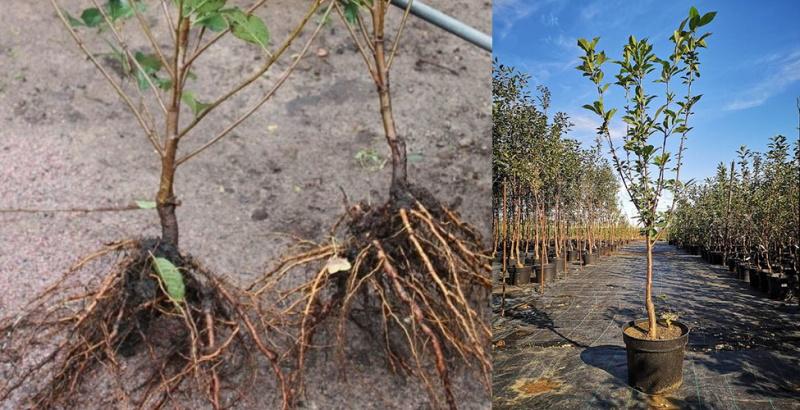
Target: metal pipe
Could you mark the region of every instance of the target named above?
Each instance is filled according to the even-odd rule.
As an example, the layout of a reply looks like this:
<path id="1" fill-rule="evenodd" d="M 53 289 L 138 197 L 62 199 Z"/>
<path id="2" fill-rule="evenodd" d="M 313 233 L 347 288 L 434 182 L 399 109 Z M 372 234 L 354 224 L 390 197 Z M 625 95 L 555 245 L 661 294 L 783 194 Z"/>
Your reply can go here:
<path id="1" fill-rule="evenodd" d="M 413 0 L 410 11 L 411 14 L 424 20 L 463 39 L 487 51 L 492 51 L 492 37 L 476 29 L 429 6 L 418 0 Z M 403 9 L 408 7 L 409 0 L 391 0 L 391 4 Z"/>

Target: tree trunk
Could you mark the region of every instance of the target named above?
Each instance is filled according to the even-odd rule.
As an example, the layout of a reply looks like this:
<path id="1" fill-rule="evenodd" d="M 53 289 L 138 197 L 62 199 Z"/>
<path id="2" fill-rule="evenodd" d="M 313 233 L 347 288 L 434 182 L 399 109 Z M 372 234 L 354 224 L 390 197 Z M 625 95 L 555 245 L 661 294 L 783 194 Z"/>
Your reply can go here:
<path id="1" fill-rule="evenodd" d="M 507 270 L 507 259 L 508 239 L 507 235 L 508 219 L 508 212 L 509 208 L 507 202 L 507 185 L 505 180 L 502 184 L 503 194 L 503 198 L 501 208 L 503 213 L 502 234 L 503 241 L 502 264 L 502 288 L 501 311 L 501 317 L 504 317 Z"/>
<path id="2" fill-rule="evenodd" d="M 385 2 L 374 2 L 372 9 L 373 31 L 374 36 L 373 43 L 374 51 L 373 55 L 376 66 L 376 86 L 380 102 L 380 111 L 386 138 L 391 150 L 392 160 L 392 176 L 390 188 L 390 194 L 395 201 L 401 199 L 407 190 L 407 169 L 406 146 L 404 138 L 398 135 L 393 115 L 391 99 L 389 72 L 386 60 L 384 38 Z"/>
<path id="3" fill-rule="evenodd" d="M 164 144 L 164 152 L 162 156 L 162 166 L 159 187 L 156 197 L 156 206 L 162 229 L 162 241 L 177 250 L 179 243 L 179 230 L 175 210 L 177 203 L 174 192 L 174 181 L 176 166 L 176 158 L 179 138 L 179 116 L 183 85 L 183 75 L 184 69 L 180 58 L 184 57 L 190 28 L 190 21 L 179 14 L 173 65 L 175 76 L 172 87 L 171 103 L 166 116 L 166 136 Z"/>
<path id="4" fill-rule="evenodd" d="M 653 246 L 654 244 L 648 236 L 646 244 L 647 256 L 646 288 L 645 295 L 645 302 L 648 318 L 649 329 L 648 336 L 654 340 L 657 336 L 657 330 L 656 315 L 654 305 L 652 301 L 653 270 Z"/>

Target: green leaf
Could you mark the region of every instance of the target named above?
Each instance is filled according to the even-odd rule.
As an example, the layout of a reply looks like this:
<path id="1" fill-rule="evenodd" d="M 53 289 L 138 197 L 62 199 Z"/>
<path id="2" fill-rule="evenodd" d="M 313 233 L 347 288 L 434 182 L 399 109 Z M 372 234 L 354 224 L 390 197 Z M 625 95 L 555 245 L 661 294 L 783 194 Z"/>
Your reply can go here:
<path id="1" fill-rule="evenodd" d="M 196 14 L 199 16 L 208 13 L 216 12 L 220 10 L 225 4 L 227 0 L 184 0 L 183 7 L 184 11 L 184 15 L 189 16 L 187 15 Z"/>
<path id="2" fill-rule="evenodd" d="M 709 23 L 713 20 L 717 13 L 715 12 L 711 12 L 704 14 L 700 19 L 698 24 L 697 25 L 698 27 L 703 26 Z"/>
<path id="3" fill-rule="evenodd" d="M 171 79 L 165 78 L 161 78 L 155 77 L 157 78 L 153 78 L 154 84 L 159 88 L 163 90 L 168 90 L 172 88 L 173 83 Z"/>
<path id="4" fill-rule="evenodd" d="M 359 11 L 360 4 L 356 1 L 350 0 L 344 6 L 344 17 L 348 24 L 356 24 L 358 19 Z"/>
<path id="5" fill-rule="evenodd" d="M 689 13 L 689 17 L 693 19 L 699 17 L 699 13 L 697 9 L 693 6 L 690 9 Z"/>
<path id="6" fill-rule="evenodd" d="M 182 95 L 182 101 L 190 107 L 195 116 L 199 115 L 208 108 L 211 104 L 204 103 L 197 100 L 194 95 L 191 91 L 184 91 Z"/>
<path id="7" fill-rule="evenodd" d="M 135 202 L 139 209 L 152 209 L 156 208 L 156 203 L 153 201 L 140 200 L 136 200 Z"/>
<path id="8" fill-rule="evenodd" d="M 146 54 L 139 52 L 135 52 L 135 59 L 148 74 L 152 74 L 157 72 L 161 69 L 162 65 L 161 60 L 154 54 Z"/>
<path id="9" fill-rule="evenodd" d="M 136 77 L 138 85 L 141 90 L 147 90 L 150 86 L 148 81 L 148 77 L 161 88 L 163 88 L 164 84 L 159 82 L 159 80 L 155 74 L 161 69 L 162 65 L 161 61 L 155 54 L 145 54 L 140 52 L 136 52 L 134 57 L 141 67 L 141 70 L 136 71 Z"/>
<path id="10" fill-rule="evenodd" d="M 588 41 L 584 38 L 579 38 L 577 41 L 580 48 L 587 52 L 590 51 L 590 45 Z"/>
<path id="11" fill-rule="evenodd" d="M 195 23 L 208 29 L 215 32 L 220 32 L 226 30 L 229 26 L 227 21 L 222 14 L 218 13 L 210 13 L 197 20 Z"/>
<path id="12" fill-rule="evenodd" d="M 102 24 L 104 20 L 102 14 L 99 9 L 95 8 L 88 8 L 83 11 L 81 15 L 81 19 L 84 24 L 88 27 L 93 28 L 98 26 Z"/>
<path id="13" fill-rule="evenodd" d="M 168 260 L 161 257 L 153 257 L 155 271 L 158 274 L 166 289 L 168 297 L 174 302 L 178 303 L 184 301 L 185 297 L 185 287 L 182 276 L 177 267 Z"/>
<path id="14" fill-rule="evenodd" d="M 265 24 L 261 18 L 253 15 L 248 15 L 237 8 L 227 11 L 225 15 L 228 19 L 232 28 L 231 32 L 236 37 L 248 42 L 259 45 L 266 50 L 269 42 L 269 32 Z"/>
<path id="15" fill-rule="evenodd" d="M 109 0 L 107 4 L 108 13 L 112 21 L 116 21 L 119 19 L 126 19 L 131 17 L 134 15 L 134 11 L 130 4 L 130 0 Z M 143 7 L 143 3 L 142 5 L 141 2 L 139 7 Z"/>
<path id="16" fill-rule="evenodd" d="M 70 27 L 78 27 L 85 26 L 85 23 L 79 19 L 75 18 L 74 16 L 67 12 L 65 12 L 65 14 L 69 23 Z"/>

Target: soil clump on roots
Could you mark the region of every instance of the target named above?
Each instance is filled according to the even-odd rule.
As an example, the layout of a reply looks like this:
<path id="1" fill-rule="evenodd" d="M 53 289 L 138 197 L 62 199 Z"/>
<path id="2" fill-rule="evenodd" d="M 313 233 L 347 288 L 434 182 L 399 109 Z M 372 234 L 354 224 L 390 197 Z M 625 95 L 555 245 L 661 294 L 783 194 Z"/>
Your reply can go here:
<path id="1" fill-rule="evenodd" d="M 19 314 L 0 320 L 0 402 L 16 402 L 25 407 L 44 408 L 104 407 L 91 392 L 97 388 L 113 392 L 104 399 L 118 407 L 159 408 L 170 403 L 178 403 L 223 408 L 245 398 L 250 386 L 257 381 L 260 360 L 268 359 L 277 378 L 277 388 L 283 390 L 284 408 L 290 400 L 272 343 L 262 340 L 264 323 L 249 317 L 247 306 L 253 302 L 249 296 L 202 267 L 197 261 L 156 239 L 122 241 L 111 244 L 85 258 L 71 268 L 54 284 L 34 298 Z M 155 257 L 168 259 L 181 273 L 185 291 L 182 301 L 171 298 L 154 267 Z M 88 271 L 103 273 L 87 280 Z"/>
<path id="2" fill-rule="evenodd" d="M 319 344 L 331 345 L 328 339 L 334 338 L 338 359 L 343 361 L 348 338 L 346 334 L 349 324 L 354 324 L 380 343 L 387 364 L 392 371 L 417 377 L 427 391 L 434 407 L 457 408 L 452 389 L 451 372 L 459 362 L 475 371 L 488 390 L 491 373 L 489 345 L 490 334 L 484 304 L 491 285 L 489 259 L 479 233 L 461 220 L 458 214 L 440 203 L 425 189 L 408 184 L 402 191 L 393 190 L 390 201 L 378 207 L 362 202 L 351 206 L 346 203 L 347 213 L 333 226 L 331 243 L 321 244 L 299 243 L 298 248 L 249 288 L 257 295 L 268 291 L 278 293 L 282 316 L 296 320 L 297 331 L 294 355 L 297 367 L 291 381 L 294 389 L 302 390 L 304 363 L 316 336 L 327 339 Z M 304 279 L 299 283 L 295 273 Z M 443 391 L 446 402 L 441 402 Z"/>

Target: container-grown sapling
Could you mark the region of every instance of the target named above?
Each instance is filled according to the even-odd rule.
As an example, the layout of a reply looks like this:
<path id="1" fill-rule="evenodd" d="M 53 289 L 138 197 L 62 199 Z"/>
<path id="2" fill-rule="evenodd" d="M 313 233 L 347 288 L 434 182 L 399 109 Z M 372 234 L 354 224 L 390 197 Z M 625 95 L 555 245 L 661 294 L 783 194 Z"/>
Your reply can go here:
<path id="1" fill-rule="evenodd" d="M 385 36 L 386 16 L 390 2 L 383 0 L 345 0 L 337 2 L 336 9 L 344 22 L 375 86 L 380 118 L 391 155 L 391 181 L 388 201 L 379 207 L 363 202 L 347 206 L 347 213 L 335 229 L 341 239 L 286 257 L 280 264 L 252 285 L 256 292 L 271 288 L 291 271 L 321 265 L 309 279 L 297 288 L 302 296 L 289 306 L 299 315 L 300 327 L 297 346 L 299 375 L 292 380 L 302 384 L 302 371 L 307 350 L 315 333 L 327 323 L 334 325 L 340 363 L 344 364 L 344 348 L 349 337 L 345 331 L 351 321 L 375 330 L 389 366 L 392 370 L 410 374 L 418 378 L 427 390 L 433 406 L 458 407 L 452 391 L 448 358 L 462 359 L 465 365 L 477 369 L 488 389 L 491 371 L 491 359 L 488 349 L 490 331 L 479 306 L 490 287 L 490 260 L 479 233 L 425 190 L 411 183 L 408 177 L 405 137 L 396 128 L 390 83 L 390 70 L 398 55 L 402 31 L 411 10 L 407 7 L 391 42 Z M 442 394 L 436 391 L 436 384 L 441 386 L 445 403 L 441 402 Z M 357 314 L 358 310 L 367 312 L 366 317 Z"/>
<path id="2" fill-rule="evenodd" d="M 603 64 L 608 60 L 604 51 L 595 51 L 599 38 L 578 40 L 578 46 L 583 50 L 582 63 L 576 68 L 596 86 L 598 99 L 584 107 L 598 116 L 602 122 L 597 133 L 607 140 L 614 165 L 635 208 L 646 239 L 646 268 L 645 303 L 648 320 L 631 322 L 623 330 L 628 353 L 629 384 L 652 394 L 676 388 L 682 381 L 682 365 L 683 351 L 688 335 L 688 327 L 675 321 L 670 327 L 658 323 L 652 299 L 653 271 L 653 246 L 669 225 L 676 199 L 681 195 L 683 185 L 680 181 L 680 173 L 692 109 L 701 96 L 692 93 L 692 86 L 699 76 L 699 51 L 706 46 L 706 40 L 710 33 L 699 34 L 698 30 L 712 21 L 716 13 L 712 12 L 702 15 L 692 6 L 688 18 L 683 20 L 670 37 L 673 47 L 672 54 L 666 59 L 660 59 L 654 54 L 652 44 L 646 39 L 638 40 L 631 35 L 623 49 L 621 59 L 615 62 L 620 68 L 615 84 L 624 90 L 626 102 L 622 119 L 626 124 L 626 133 L 622 139 L 624 156 L 617 150 L 609 130 L 609 125 L 617 109 L 605 107 L 604 97 L 611 83 L 604 83 Z M 655 82 L 663 84 L 663 95 L 647 94 L 646 89 L 654 71 L 657 75 Z M 659 209 L 659 203 L 665 190 L 673 192 L 672 205 L 664 211 Z M 679 76 L 685 91 L 683 98 L 676 99 L 674 76 Z M 670 154 L 668 144 L 673 136 L 680 136 L 675 158 Z M 666 351 L 655 355 L 642 352 L 655 349 L 653 345 L 665 345 L 654 350 Z M 653 101 L 661 96 L 663 102 L 656 107 L 652 106 Z M 674 172 L 673 178 L 667 177 L 669 172 Z"/>
<path id="3" fill-rule="evenodd" d="M 307 10 L 281 42 L 273 47 L 266 23 L 256 14 L 266 1 L 258 0 L 245 10 L 221 0 L 136 1 L 126 0 L 90 1 L 89 7 L 73 15 L 52 0 L 56 13 L 87 59 L 91 61 L 132 114 L 157 155 L 162 167 L 155 201 L 140 201 L 140 207 L 157 210 L 162 231 L 161 238 L 120 241 L 84 258 L 53 285 L 37 296 L 19 315 L 0 321 L 0 346 L 7 357 L 35 357 L 29 365 L 16 367 L 0 383 L 0 401 L 5 401 L 23 385 L 33 395 L 20 399 L 35 407 L 74 406 L 79 387 L 93 369 L 108 369 L 112 380 L 119 380 L 116 401 L 139 407 L 159 407 L 169 402 L 199 396 L 216 409 L 248 392 L 240 384 L 254 379 L 259 372 L 257 355 L 262 354 L 273 369 L 285 408 L 291 403 L 291 392 L 284 379 L 276 346 L 261 331 L 269 322 L 253 321 L 241 300 L 250 296 L 229 285 L 180 250 L 176 208 L 180 202 L 174 190 L 176 170 L 222 139 L 265 104 L 287 79 L 322 28 L 322 20 L 310 35 L 303 29 L 322 6 L 330 14 L 333 1 L 307 1 Z M 207 52 L 229 35 L 247 43 L 262 62 L 259 67 L 226 90 L 218 77 L 210 81 L 219 97 L 203 102 L 192 90 L 191 84 L 200 80 L 194 71 L 209 63 Z M 254 102 L 223 128 L 197 142 L 187 151 L 178 148 L 185 140 L 202 138 L 215 127 L 197 127 L 222 105 L 245 94 L 281 60 L 288 64 L 266 92 L 255 95 Z M 119 76 L 89 48 L 106 43 L 109 55 L 116 63 Z M 105 270 L 98 280 L 82 285 L 80 272 L 91 266 Z M 44 343 L 51 352 L 39 357 L 28 348 Z M 139 365 L 121 366 L 121 356 L 139 356 Z M 98 266 L 100 256 L 120 254 L 117 262 Z M 305 39 L 290 58 L 292 45 L 301 37 Z"/>

